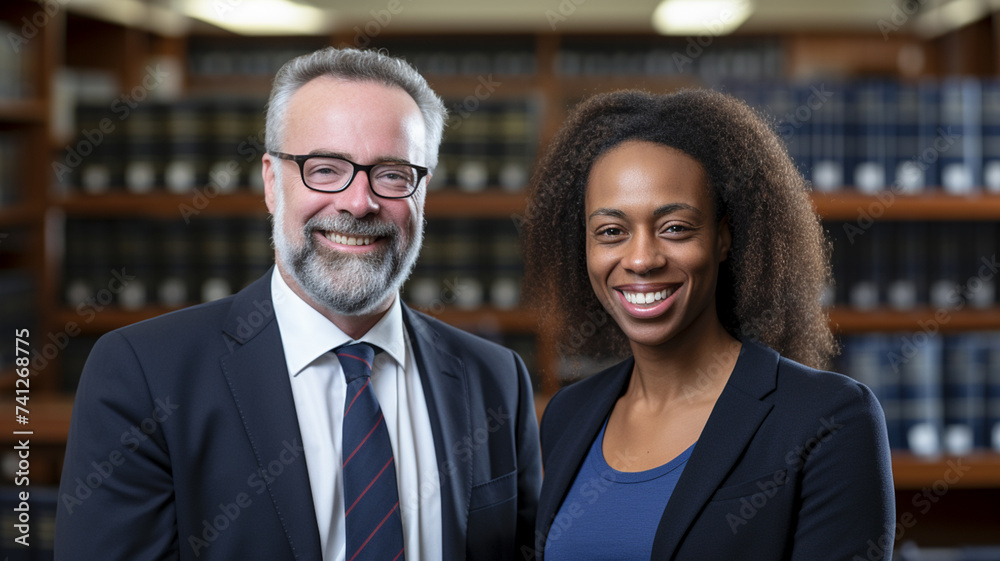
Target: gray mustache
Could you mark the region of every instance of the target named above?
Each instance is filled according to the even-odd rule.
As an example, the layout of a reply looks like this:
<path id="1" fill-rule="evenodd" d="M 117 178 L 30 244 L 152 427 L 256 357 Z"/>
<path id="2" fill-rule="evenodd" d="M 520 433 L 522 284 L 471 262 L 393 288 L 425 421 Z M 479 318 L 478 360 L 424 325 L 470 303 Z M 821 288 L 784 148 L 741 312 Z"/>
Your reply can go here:
<path id="1" fill-rule="evenodd" d="M 398 236 L 398 230 L 393 224 L 379 221 L 374 219 L 358 219 L 347 213 L 333 216 L 321 217 L 314 217 L 307 221 L 304 227 L 306 233 L 318 230 L 327 231 L 331 230 L 350 235 L 376 237 L 388 237 L 393 238 Z"/>

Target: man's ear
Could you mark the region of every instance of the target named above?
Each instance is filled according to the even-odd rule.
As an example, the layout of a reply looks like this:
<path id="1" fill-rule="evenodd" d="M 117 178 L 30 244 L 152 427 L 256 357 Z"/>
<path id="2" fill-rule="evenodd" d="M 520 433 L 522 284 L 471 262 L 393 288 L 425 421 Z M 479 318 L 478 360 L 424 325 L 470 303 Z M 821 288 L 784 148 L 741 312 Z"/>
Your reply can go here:
<path id="1" fill-rule="evenodd" d="M 717 250 L 720 263 L 726 260 L 731 246 L 732 239 L 729 225 L 728 216 L 724 216 L 719 222 L 717 226 Z"/>
<path id="2" fill-rule="evenodd" d="M 265 203 L 270 214 L 274 216 L 276 209 L 276 189 L 281 188 L 276 183 L 275 170 L 273 166 L 281 164 L 265 152 L 262 156 L 262 169 L 261 171 L 264 183 L 265 193 Z"/>

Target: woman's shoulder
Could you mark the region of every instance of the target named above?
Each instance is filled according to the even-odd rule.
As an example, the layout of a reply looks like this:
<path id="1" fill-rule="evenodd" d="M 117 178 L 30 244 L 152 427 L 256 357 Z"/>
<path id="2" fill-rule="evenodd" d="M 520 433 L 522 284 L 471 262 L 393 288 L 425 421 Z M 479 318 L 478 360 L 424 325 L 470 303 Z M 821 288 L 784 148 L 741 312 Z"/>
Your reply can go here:
<path id="1" fill-rule="evenodd" d="M 791 411 L 793 415 L 818 416 L 829 416 L 837 414 L 853 417 L 883 418 L 883 411 L 874 393 L 863 383 L 840 373 L 813 368 L 781 356 L 778 361 L 776 385 L 773 401 L 776 406 L 787 411 Z"/>

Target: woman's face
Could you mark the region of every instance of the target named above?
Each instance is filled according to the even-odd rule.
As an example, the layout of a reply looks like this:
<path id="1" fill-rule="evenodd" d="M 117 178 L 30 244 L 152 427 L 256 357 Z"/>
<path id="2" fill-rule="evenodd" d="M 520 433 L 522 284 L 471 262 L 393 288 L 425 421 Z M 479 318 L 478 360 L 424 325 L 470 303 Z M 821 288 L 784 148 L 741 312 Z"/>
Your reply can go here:
<path id="1" fill-rule="evenodd" d="M 592 166 L 585 193 L 586 245 L 587 266 L 592 286 L 598 298 L 633 344 L 656 346 L 676 339 L 682 341 L 718 324 L 715 306 L 715 291 L 720 261 L 725 259 L 731 243 L 727 221 L 716 223 L 705 172 L 697 161 L 676 149 L 645 141 L 627 141 L 602 154 Z"/>

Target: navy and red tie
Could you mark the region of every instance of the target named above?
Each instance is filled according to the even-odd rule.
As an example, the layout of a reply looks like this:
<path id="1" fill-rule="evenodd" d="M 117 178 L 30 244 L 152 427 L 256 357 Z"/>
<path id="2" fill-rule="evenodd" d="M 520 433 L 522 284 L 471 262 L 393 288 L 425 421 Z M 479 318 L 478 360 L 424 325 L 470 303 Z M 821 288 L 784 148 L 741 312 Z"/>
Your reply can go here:
<path id="1" fill-rule="evenodd" d="M 347 380 L 347 389 L 343 427 L 343 467 L 346 525 L 346 561 L 405 561 L 402 526 L 394 460 L 386 424 L 371 384 L 372 363 L 375 352 L 371 345 L 358 343 L 340 347 L 336 352 Z"/>

